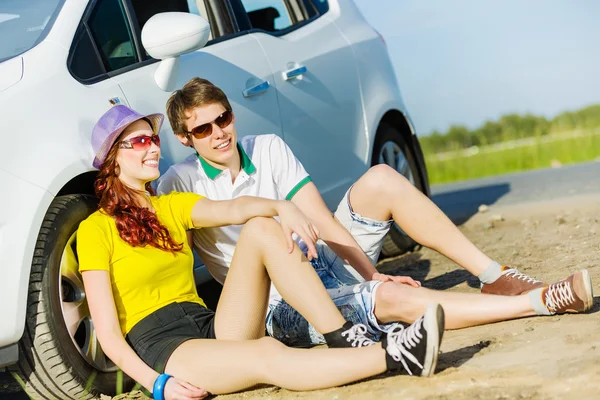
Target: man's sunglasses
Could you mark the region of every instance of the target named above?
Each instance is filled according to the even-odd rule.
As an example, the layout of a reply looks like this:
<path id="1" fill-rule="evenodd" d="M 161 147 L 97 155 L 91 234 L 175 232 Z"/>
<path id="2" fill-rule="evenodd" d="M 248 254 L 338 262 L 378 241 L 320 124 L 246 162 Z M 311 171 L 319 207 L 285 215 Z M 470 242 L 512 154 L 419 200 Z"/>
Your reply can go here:
<path id="1" fill-rule="evenodd" d="M 160 139 L 158 135 L 154 135 L 150 136 L 146 135 L 141 135 L 143 136 L 139 136 L 121 141 L 119 147 L 123 149 L 133 149 L 138 151 L 150 149 L 152 143 L 156 144 L 156 146 L 160 147 Z"/>
<path id="2" fill-rule="evenodd" d="M 214 121 L 202 124 L 195 127 L 190 131 L 184 131 L 185 133 L 193 135 L 197 139 L 202 139 L 207 137 L 212 134 L 212 129 L 213 124 L 217 125 L 218 127 L 222 129 L 230 125 L 233 119 L 233 112 L 228 110 L 219 115 Z"/>

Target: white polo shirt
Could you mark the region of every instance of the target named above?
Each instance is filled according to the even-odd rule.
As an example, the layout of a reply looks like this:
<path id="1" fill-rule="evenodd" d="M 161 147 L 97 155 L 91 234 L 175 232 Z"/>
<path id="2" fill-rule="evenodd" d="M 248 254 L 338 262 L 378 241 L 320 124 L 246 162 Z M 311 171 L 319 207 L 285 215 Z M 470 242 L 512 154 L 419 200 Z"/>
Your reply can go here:
<path id="1" fill-rule="evenodd" d="M 166 194 L 172 191 L 193 192 L 214 200 L 228 200 L 243 196 L 254 196 L 277 200 L 289 200 L 306 184 L 312 179 L 284 141 L 276 135 L 266 135 L 246 136 L 237 144 L 241 160 L 241 170 L 234 183 L 232 183 L 230 171 L 217 169 L 195 154 L 188 157 L 182 162 L 171 166 L 159 181 L 158 194 Z M 194 247 L 214 278 L 222 284 L 228 271 L 243 224 L 223 227 L 195 229 L 193 233 Z"/>

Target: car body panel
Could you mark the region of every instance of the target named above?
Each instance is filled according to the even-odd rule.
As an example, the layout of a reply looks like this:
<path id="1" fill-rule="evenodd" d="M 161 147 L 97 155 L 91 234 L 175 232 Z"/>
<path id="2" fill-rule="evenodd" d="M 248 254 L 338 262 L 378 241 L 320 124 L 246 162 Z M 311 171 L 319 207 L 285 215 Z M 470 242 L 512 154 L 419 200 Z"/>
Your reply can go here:
<path id="1" fill-rule="evenodd" d="M 22 79 L 23 75 L 23 57 L 17 56 L 0 64 L 0 92 L 4 91 L 17 83 Z"/>
<path id="2" fill-rule="evenodd" d="M 39 207 L 40 204 L 49 204 L 55 196 L 37 186 L 27 182 L 4 170 L 0 169 L 0 182 L 11 189 L 0 196 L 0 277 L 0 314 L 2 321 L 0 328 L 0 348 L 17 342 L 22 336 L 24 327 L 30 270 L 34 249 L 40 226 L 48 207 Z"/>
<path id="3" fill-rule="evenodd" d="M 284 36 L 276 36 L 265 33 L 253 33 L 269 58 L 276 86 L 285 140 L 298 158 L 302 161 L 329 207 L 333 208 L 349 187 L 364 172 L 368 157 L 363 150 L 369 146 L 365 139 L 361 97 L 352 49 L 329 18 L 320 18 Z M 302 67 L 307 70 L 301 76 L 285 80 L 284 72 Z M 326 36 L 327 40 L 318 40 Z"/>

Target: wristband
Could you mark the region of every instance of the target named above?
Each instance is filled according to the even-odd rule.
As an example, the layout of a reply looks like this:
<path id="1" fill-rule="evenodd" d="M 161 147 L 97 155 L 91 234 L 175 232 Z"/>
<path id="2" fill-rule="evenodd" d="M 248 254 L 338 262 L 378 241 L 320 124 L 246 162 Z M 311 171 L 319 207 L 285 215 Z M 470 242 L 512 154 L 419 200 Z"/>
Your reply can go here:
<path id="1" fill-rule="evenodd" d="M 153 391 L 152 395 L 155 400 L 164 400 L 164 390 L 166 383 L 172 376 L 164 373 L 158 376 L 155 381 L 153 387 Z"/>

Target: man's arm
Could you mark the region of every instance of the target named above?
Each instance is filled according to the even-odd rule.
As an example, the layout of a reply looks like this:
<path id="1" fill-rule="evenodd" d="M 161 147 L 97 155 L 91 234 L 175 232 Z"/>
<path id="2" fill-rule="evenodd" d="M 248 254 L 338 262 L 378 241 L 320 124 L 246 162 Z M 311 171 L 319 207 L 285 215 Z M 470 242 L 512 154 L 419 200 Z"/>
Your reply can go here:
<path id="1" fill-rule="evenodd" d="M 379 273 L 372 264 L 370 260 L 347 229 L 335 218 L 327 207 L 314 184 L 310 181 L 298 191 L 291 200 L 307 216 L 320 232 L 320 238 L 325 241 L 330 248 L 348 264 L 354 268 L 365 280 L 370 280 L 391 281 L 398 283 L 408 284 L 414 287 L 421 287 L 420 283 L 407 276 L 391 276 Z"/>
<path id="2" fill-rule="evenodd" d="M 314 183 L 309 182 L 300 189 L 294 196 L 291 201 L 297 205 L 319 230 L 321 239 L 325 241 L 330 248 L 350 265 L 366 280 L 372 280 L 377 271 L 362 249 L 350 233 L 333 215 L 324 202 Z"/>
<path id="3" fill-rule="evenodd" d="M 280 138 L 274 135 L 270 135 L 269 152 L 267 156 L 270 157 L 274 181 L 279 189 L 281 196 L 295 203 L 317 229 L 320 233 L 320 238 L 324 240 L 335 253 L 342 258 L 350 265 L 366 280 L 394 281 L 400 283 L 407 283 L 413 286 L 420 286 L 410 277 L 394 277 L 378 273 L 367 256 L 351 234 L 345 228 L 331 213 L 328 209 L 315 186 L 311 181 L 301 163 L 295 156 L 287 144 Z"/>

